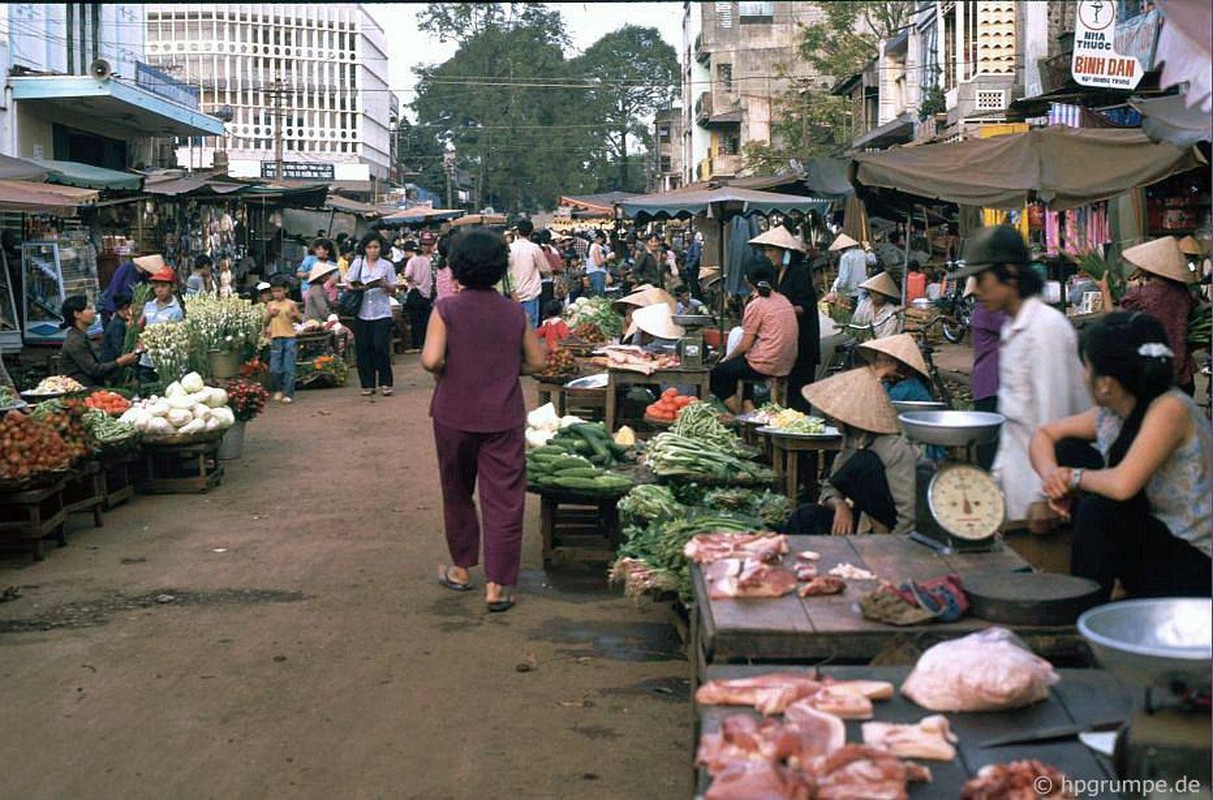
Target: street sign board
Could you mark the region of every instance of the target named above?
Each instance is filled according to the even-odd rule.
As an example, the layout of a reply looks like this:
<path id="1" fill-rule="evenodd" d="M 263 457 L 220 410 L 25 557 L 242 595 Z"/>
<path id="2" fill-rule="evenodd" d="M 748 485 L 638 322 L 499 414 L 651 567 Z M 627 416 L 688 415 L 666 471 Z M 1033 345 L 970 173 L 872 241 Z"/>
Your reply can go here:
<path id="1" fill-rule="evenodd" d="M 1076 83 L 1083 86 L 1130 90 L 1135 88 L 1142 78 L 1144 68 L 1136 57 L 1121 55 L 1115 51 L 1116 0 L 1078 0 L 1074 44 L 1071 64 L 1071 73 Z"/>
<path id="2" fill-rule="evenodd" d="M 333 163 L 282 162 L 283 178 L 301 180 L 334 180 L 335 169 Z M 261 177 L 271 179 L 277 178 L 276 161 L 261 161 Z"/>

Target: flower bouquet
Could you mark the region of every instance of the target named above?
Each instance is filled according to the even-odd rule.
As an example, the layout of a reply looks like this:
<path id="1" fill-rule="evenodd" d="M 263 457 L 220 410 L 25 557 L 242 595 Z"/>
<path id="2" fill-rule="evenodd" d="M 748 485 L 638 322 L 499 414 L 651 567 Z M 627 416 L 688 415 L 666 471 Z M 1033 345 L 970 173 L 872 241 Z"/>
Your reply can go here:
<path id="1" fill-rule="evenodd" d="M 208 357 L 211 352 L 233 353 L 241 360 L 256 352 L 265 326 L 265 308 L 247 299 L 236 297 L 221 298 L 210 295 L 196 295 L 185 299 L 186 320 L 191 334 L 191 359 L 194 367 L 209 375 Z"/>
<path id="2" fill-rule="evenodd" d="M 241 379 L 234 379 L 227 382 L 225 387 L 228 395 L 228 405 L 232 410 L 237 421 L 242 422 L 250 421 L 263 411 L 270 395 L 265 388 L 259 384 Z"/>
<path id="3" fill-rule="evenodd" d="M 162 385 L 166 385 L 181 378 L 190 371 L 191 347 L 190 331 L 186 322 L 171 322 L 146 326 L 138 335 L 139 341 L 145 348 L 151 360 Z"/>

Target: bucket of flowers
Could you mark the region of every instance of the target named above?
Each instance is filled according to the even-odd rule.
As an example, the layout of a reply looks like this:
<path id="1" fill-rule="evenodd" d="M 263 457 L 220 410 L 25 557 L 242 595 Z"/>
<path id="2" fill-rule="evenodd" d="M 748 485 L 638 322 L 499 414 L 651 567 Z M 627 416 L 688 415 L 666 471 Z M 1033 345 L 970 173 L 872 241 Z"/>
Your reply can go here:
<path id="1" fill-rule="evenodd" d="M 349 369 L 343 359 L 330 354 L 317 356 L 312 362 L 300 362 L 297 366 L 297 383 L 302 388 L 326 388 L 343 386 L 347 378 Z"/>
<path id="2" fill-rule="evenodd" d="M 236 377 L 241 364 L 247 356 L 255 352 L 264 330 L 265 308 L 240 297 L 221 298 L 209 295 L 197 295 L 185 299 L 186 323 L 190 329 L 192 348 L 192 364 L 197 369 L 220 379 Z"/>
<path id="3" fill-rule="evenodd" d="M 244 435 L 246 424 L 262 412 L 270 395 L 261 384 L 247 380 L 237 378 L 226 382 L 224 387 L 228 395 L 228 405 L 231 409 L 235 418 L 235 423 L 225 431 L 218 456 L 221 459 L 238 459 L 242 454 Z"/>

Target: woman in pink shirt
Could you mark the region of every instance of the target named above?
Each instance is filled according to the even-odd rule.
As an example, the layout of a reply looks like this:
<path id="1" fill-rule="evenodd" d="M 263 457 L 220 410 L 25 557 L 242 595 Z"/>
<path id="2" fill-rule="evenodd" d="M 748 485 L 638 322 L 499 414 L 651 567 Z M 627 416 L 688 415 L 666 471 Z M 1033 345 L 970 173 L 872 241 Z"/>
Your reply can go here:
<path id="1" fill-rule="evenodd" d="M 758 263 L 746 279 L 755 294 L 747 305 L 742 320 L 743 337 L 739 345 L 712 370 L 710 378 L 711 391 L 735 413 L 739 413 L 743 403 L 752 401 L 752 384 L 746 383 L 741 401 L 736 397 L 738 380 L 750 382 L 761 381 L 771 377 L 785 377 L 790 373 L 798 355 L 798 323 L 794 308 L 788 299 L 773 289 L 776 279 L 774 269 L 769 263 Z"/>

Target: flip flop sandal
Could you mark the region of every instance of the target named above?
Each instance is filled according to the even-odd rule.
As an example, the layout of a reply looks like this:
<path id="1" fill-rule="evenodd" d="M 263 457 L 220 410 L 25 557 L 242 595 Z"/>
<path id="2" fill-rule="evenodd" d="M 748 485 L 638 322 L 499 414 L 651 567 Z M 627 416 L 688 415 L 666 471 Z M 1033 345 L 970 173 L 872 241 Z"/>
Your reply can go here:
<path id="1" fill-rule="evenodd" d="M 488 601 L 486 604 L 488 612 L 493 613 L 500 613 L 505 612 L 514 607 L 515 603 L 514 598 L 505 596 L 496 601 Z"/>
<path id="2" fill-rule="evenodd" d="M 360 391 L 360 395 L 365 397 L 366 396 L 372 396 L 376 393 L 374 389 L 364 389 Z"/>
<path id="3" fill-rule="evenodd" d="M 449 573 L 449 567 L 443 567 L 440 571 L 438 579 L 439 584 L 448 589 L 458 592 L 466 592 L 472 590 L 473 586 L 470 582 L 459 582 L 450 578 Z"/>
<path id="4" fill-rule="evenodd" d="M 382 387 L 380 390 L 380 394 L 383 396 L 392 396 L 394 393 L 394 389 L 391 387 Z"/>

